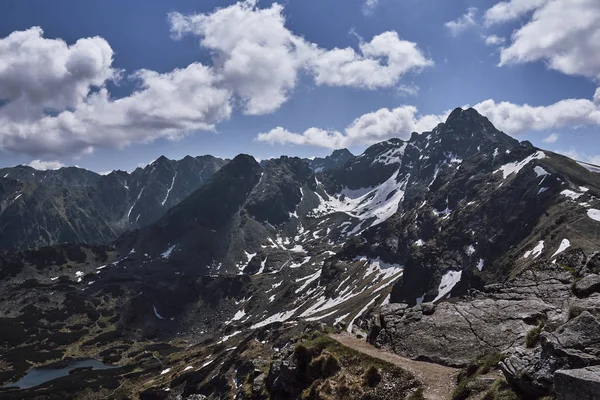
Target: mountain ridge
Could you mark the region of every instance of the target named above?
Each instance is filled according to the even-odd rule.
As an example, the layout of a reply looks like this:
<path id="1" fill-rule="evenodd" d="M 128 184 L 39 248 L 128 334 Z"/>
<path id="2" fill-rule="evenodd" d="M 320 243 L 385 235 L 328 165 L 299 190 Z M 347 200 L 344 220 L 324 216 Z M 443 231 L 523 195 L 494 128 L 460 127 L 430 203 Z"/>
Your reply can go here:
<path id="1" fill-rule="evenodd" d="M 489 120 L 471 111 L 454 111 L 447 122 L 408 141 L 393 139 L 372 145 L 363 153 L 317 171 L 309 160 L 286 156 L 258 163 L 250 155 L 240 155 L 215 172 L 207 181 L 149 225 L 123 234 L 109 246 L 58 245 L 0 256 L 0 292 L 7 294 L 0 302 L 0 321 L 12 334 L 0 345 L 13 369 L 1 378 L 8 381 L 25 373 L 40 349 L 50 350 L 41 361 L 47 364 L 80 348 L 79 356 L 116 360 L 124 366 L 141 368 L 139 380 L 118 375 L 117 382 L 152 382 L 148 398 L 168 388 L 182 394 L 236 395 L 241 389 L 229 380 L 256 382 L 267 364 L 276 378 L 292 380 L 278 362 L 294 356 L 289 344 L 319 323 L 367 337 L 370 341 L 406 357 L 421 356 L 447 365 L 465 366 L 471 358 L 500 349 L 519 359 L 519 346 L 540 320 L 557 327 L 568 324 L 574 297 L 588 314 L 600 306 L 593 279 L 600 270 L 596 259 L 600 248 L 600 177 L 569 158 L 515 140 L 489 125 Z M 484 304 L 495 327 L 510 322 L 511 333 L 503 335 L 481 323 L 475 307 Z M 141 357 L 139 342 L 154 350 L 158 343 L 169 351 L 165 354 L 152 350 L 161 363 Z M 189 374 L 182 373 L 192 359 L 210 363 Z M 449 344 L 434 327 L 440 323 L 457 338 Z M 506 371 L 523 387 L 515 360 Z M 272 361 L 260 366 L 252 362 L 258 350 Z M 516 310 L 506 322 L 501 312 L 505 307 Z M 259 391 L 286 390 L 259 383 Z M 528 365 L 545 362 L 528 353 Z M 470 346 L 480 339 L 499 346 Z M 412 340 L 428 332 L 437 340 Z M 8 193 L 21 181 L 6 180 Z M 159 375 L 169 367 L 180 375 Z M 79 337 L 66 336 L 65 331 L 82 331 Z M 460 337 L 473 349 L 466 353 Z M 590 284 L 577 280 L 592 275 Z"/>

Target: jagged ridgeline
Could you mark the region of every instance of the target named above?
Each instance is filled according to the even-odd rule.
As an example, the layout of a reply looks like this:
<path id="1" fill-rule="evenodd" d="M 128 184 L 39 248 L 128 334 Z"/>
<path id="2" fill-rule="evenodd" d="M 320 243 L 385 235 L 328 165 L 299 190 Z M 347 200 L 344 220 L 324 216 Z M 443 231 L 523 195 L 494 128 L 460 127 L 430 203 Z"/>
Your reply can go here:
<path id="1" fill-rule="evenodd" d="M 210 156 L 188 157 L 178 161 L 168 159 L 162 156 L 144 168 L 138 168 L 131 173 L 116 170 L 104 176 L 78 167 L 68 167 L 57 170 L 40 171 L 27 166 L 21 166 L 0 169 L 0 251 L 9 251 L 29 249 L 65 242 L 94 244 L 108 244 L 128 229 L 145 226 L 160 218 L 165 212 L 197 189 L 228 161 Z"/>
<path id="2" fill-rule="evenodd" d="M 593 331 L 597 313 L 600 234 L 600 175 L 590 166 L 516 140 L 498 130 L 474 109 L 458 109 L 432 131 L 374 144 L 357 157 L 342 149 L 323 159 L 277 158 L 258 163 L 252 156 L 240 155 L 229 161 L 206 156 L 173 161 L 163 158 L 131 174 L 116 171 L 104 177 L 76 168 L 44 172 L 18 167 L 3 170 L 0 181 L 2 249 L 21 249 L 65 241 L 88 244 L 60 244 L 0 256 L 0 325 L 1 381 L 15 382 L 33 367 L 73 359 L 97 359 L 119 367 L 73 375 L 77 378 L 53 380 L 26 390 L 0 392 L 9 399 L 63 392 L 102 397 L 188 398 L 240 396 L 244 398 L 291 398 L 331 393 L 331 398 L 352 398 L 339 393 L 355 393 L 380 399 L 416 396 L 424 390 L 412 375 L 342 349 L 325 337 L 311 335 L 319 323 L 368 338 L 370 342 L 400 355 L 462 368 L 484 356 L 500 362 L 514 389 L 535 397 L 551 393 L 555 370 L 581 367 L 582 360 L 598 360 L 591 350 L 549 366 L 540 353 L 575 351 L 565 340 L 554 341 L 554 332 Z M 462 383 L 466 391 L 480 377 L 472 374 Z M 589 348 L 599 344 L 590 333 Z"/>

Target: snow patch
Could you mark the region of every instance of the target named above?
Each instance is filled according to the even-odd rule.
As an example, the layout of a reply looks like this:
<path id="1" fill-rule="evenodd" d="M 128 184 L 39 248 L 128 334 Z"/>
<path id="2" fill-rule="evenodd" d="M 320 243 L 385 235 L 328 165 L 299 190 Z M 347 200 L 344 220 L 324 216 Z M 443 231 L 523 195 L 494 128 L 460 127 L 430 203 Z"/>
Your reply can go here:
<path id="1" fill-rule="evenodd" d="M 172 182 L 169 188 L 168 189 L 165 197 L 161 204 L 163 206 L 164 206 L 174 186 L 174 182 L 175 182 L 177 176 L 177 172 L 175 172 L 174 177 L 173 176 Z"/>
<path id="2" fill-rule="evenodd" d="M 374 303 L 377 298 L 373 298 L 354 316 L 348 324 L 346 331 L 349 333 L 352 333 L 353 324 L 355 320 L 359 317 L 365 312 L 367 311 L 368 307 Z"/>
<path id="3" fill-rule="evenodd" d="M 164 259 L 168 259 L 170 256 L 173 250 L 175 249 L 176 245 L 172 245 L 174 246 L 169 247 L 166 251 L 161 254 L 161 257 Z"/>
<path id="4" fill-rule="evenodd" d="M 297 308 L 289 311 L 288 311 L 277 313 L 258 323 L 253 325 L 250 329 L 256 329 L 270 324 L 276 322 L 284 322 L 291 318 L 294 314 L 296 312 Z"/>
<path id="5" fill-rule="evenodd" d="M 584 194 L 582 193 L 578 193 L 568 189 L 561 191 L 560 194 L 573 200 L 575 200 L 582 196 Z"/>
<path id="6" fill-rule="evenodd" d="M 159 314 L 155 306 L 153 304 L 153 309 L 156 317 L 162 320 L 166 319 L 165 318 Z"/>
<path id="7" fill-rule="evenodd" d="M 322 269 L 319 270 L 313 274 L 303 278 L 302 278 L 296 281 L 300 281 L 305 280 L 307 281 L 299 288 L 295 291 L 295 293 L 299 293 L 305 290 L 309 285 L 320 277 L 322 272 Z"/>
<path id="8" fill-rule="evenodd" d="M 518 174 L 522 168 L 526 166 L 527 164 L 535 159 L 542 159 L 546 157 L 544 151 L 537 151 L 537 152 L 527 157 L 521 161 L 508 163 L 504 165 L 498 169 L 493 172 L 495 173 L 502 172 L 504 179 L 513 174 Z"/>
<path id="9" fill-rule="evenodd" d="M 476 250 L 475 249 L 473 245 L 469 245 L 466 249 L 467 256 L 468 254 L 469 256 L 475 253 Z"/>
<path id="10" fill-rule="evenodd" d="M 565 251 L 571 245 L 569 240 L 567 239 L 563 239 L 560 244 L 558 249 L 557 249 L 555 253 L 552 254 L 551 258 L 552 258 L 561 253 Z"/>
<path id="11" fill-rule="evenodd" d="M 481 272 L 484 266 L 484 260 L 482 259 L 480 259 L 477 266 L 475 267 Z"/>
<path id="12" fill-rule="evenodd" d="M 433 301 L 434 303 L 442 298 L 451 292 L 454 287 L 461 279 L 462 275 L 462 271 L 453 271 L 451 270 L 445 273 L 443 277 L 438 288 L 438 294 Z"/>
<path id="13" fill-rule="evenodd" d="M 538 243 L 534 248 L 533 250 L 526 251 L 524 255 L 525 260 L 526 259 L 533 255 L 533 259 L 537 258 L 542 252 L 544 247 L 544 241 L 542 240 L 538 242 Z"/>
<path id="14" fill-rule="evenodd" d="M 219 342 L 216 343 L 218 344 L 223 343 L 230 339 L 231 338 L 241 333 L 241 331 L 236 331 L 231 334 L 223 336 Z"/>
<path id="15" fill-rule="evenodd" d="M 588 217 L 596 221 L 600 222 L 600 210 L 590 208 L 590 209 L 587 210 L 587 213 Z"/>
<path id="16" fill-rule="evenodd" d="M 536 166 L 534 169 L 534 171 L 538 177 L 542 176 L 549 175 L 549 172 L 548 172 L 543 168 L 539 166 Z"/>
<path id="17" fill-rule="evenodd" d="M 379 186 L 371 190 L 365 189 L 353 191 L 346 190 L 334 196 L 327 195 L 328 200 L 326 200 L 318 194 L 320 204 L 313 211 L 314 217 L 321 217 L 325 215 L 340 212 L 363 221 L 367 220 L 372 221 L 370 226 L 374 226 L 383 222 L 397 212 L 399 204 L 404 196 L 406 186 L 410 175 L 408 174 L 402 182 L 397 182 L 399 171 L 397 171 Z"/>

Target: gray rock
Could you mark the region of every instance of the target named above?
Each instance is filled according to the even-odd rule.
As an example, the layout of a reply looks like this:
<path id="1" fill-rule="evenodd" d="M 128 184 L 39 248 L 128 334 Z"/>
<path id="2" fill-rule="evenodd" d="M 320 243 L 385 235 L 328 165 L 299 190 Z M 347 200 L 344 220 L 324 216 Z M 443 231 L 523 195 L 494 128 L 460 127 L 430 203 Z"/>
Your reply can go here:
<path id="1" fill-rule="evenodd" d="M 600 395 L 600 366 L 595 366 L 579 369 L 556 371 L 555 376 L 556 400 L 590 400 L 597 399 Z"/>
<path id="2" fill-rule="evenodd" d="M 523 342 L 526 333 L 543 317 L 555 311 L 554 307 L 538 299 L 520 300 L 504 300 L 485 299 L 454 303 L 444 302 L 437 305 L 434 313 L 430 313 L 430 309 L 424 311 L 430 315 L 425 315 L 421 306 L 410 309 L 401 314 L 381 313 L 381 330 L 373 342 L 379 346 L 409 357 L 428 360 L 452 366 L 466 366 L 471 360 L 486 354 L 505 352 L 517 342 Z"/>
<path id="3" fill-rule="evenodd" d="M 580 315 L 561 326 L 553 332 L 542 332 L 540 336 L 540 345 L 534 349 L 526 349 L 522 347 L 516 347 L 508 350 L 508 356 L 500 366 L 508 381 L 525 393 L 536 396 L 549 394 L 554 383 L 554 375 L 557 370 L 566 369 L 582 368 L 591 365 L 600 364 L 600 322 L 588 312 L 584 311 Z"/>
<path id="4" fill-rule="evenodd" d="M 574 291 L 577 296 L 582 297 L 588 296 L 593 293 L 600 291 L 600 275 L 594 274 L 590 274 L 592 275 L 588 275 L 576 283 L 574 287 Z"/>
<path id="5" fill-rule="evenodd" d="M 254 393 L 259 393 L 262 391 L 265 381 L 266 377 L 264 373 L 259 374 L 254 380 L 252 385 L 252 389 Z"/>

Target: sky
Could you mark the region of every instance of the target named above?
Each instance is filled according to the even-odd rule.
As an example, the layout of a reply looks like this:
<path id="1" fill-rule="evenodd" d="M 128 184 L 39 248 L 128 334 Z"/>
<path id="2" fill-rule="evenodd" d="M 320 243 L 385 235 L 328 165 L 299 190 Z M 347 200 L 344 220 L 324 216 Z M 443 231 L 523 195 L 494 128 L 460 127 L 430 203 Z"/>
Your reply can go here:
<path id="1" fill-rule="evenodd" d="M 545 149 L 561 152 L 579 160 L 600 164 L 600 57 L 600 2 L 593 0 L 286 0 L 276 4 L 269 1 L 178 0 L 82 1 L 81 0 L 0 2 L 0 166 L 23 164 L 42 169 L 74 165 L 100 172 L 118 169 L 131 171 L 164 155 L 172 159 L 208 154 L 229 159 L 242 152 L 264 159 L 284 154 L 305 157 L 324 156 L 343 146 L 358 154 L 371 144 L 394 137 L 409 139 L 410 133 L 431 130 L 456 107 L 473 106 L 506 133 Z"/>

